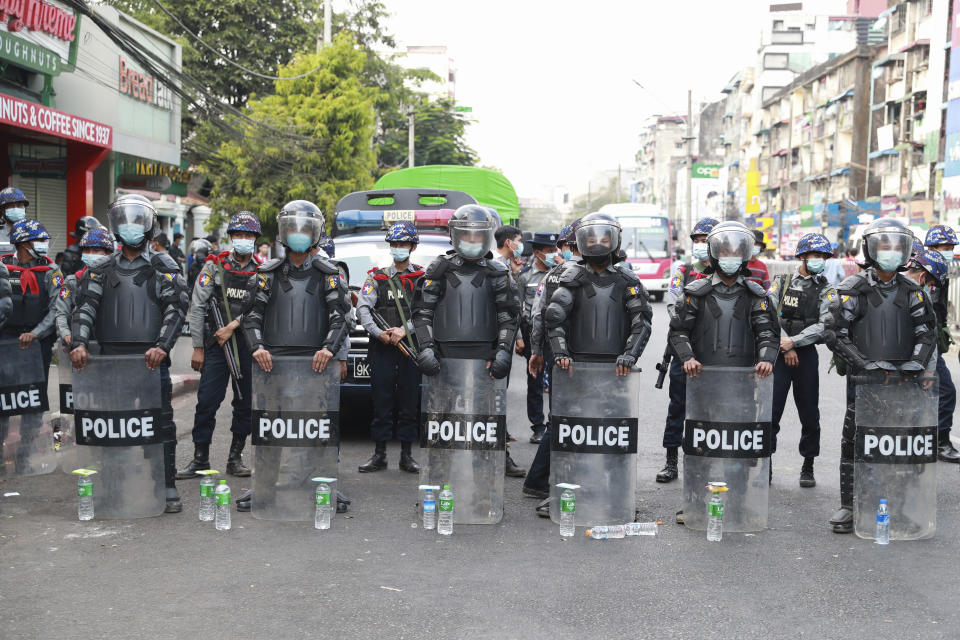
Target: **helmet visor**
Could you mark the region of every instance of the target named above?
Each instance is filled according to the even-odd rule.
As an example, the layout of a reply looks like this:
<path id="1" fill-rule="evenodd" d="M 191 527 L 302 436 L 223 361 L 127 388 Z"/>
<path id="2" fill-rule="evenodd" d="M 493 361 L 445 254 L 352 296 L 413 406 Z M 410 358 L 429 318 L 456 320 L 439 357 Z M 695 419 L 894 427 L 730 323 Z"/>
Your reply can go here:
<path id="1" fill-rule="evenodd" d="M 110 207 L 109 214 L 109 221 L 111 226 L 111 230 L 115 233 L 124 225 L 141 225 L 146 233 L 152 229 L 155 211 L 144 203 L 135 202 L 121 202 L 115 203 Z"/>
<path id="2" fill-rule="evenodd" d="M 310 237 L 310 247 L 315 246 L 319 240 L 323 231 L 324 224 L 322 219 L 314 216 L 306 215 L 282 215 L 278 217 L 278 234 L 281 241 L 286 243 L 288 236 L 295 234 L 304 234 Z"/>
<path id="3" fill-rule="evenodd" d="M 913 240 L 912 234 L 905 232 L 882 232 L 869 234 L 866 238 L 867 252 L 872 259 L 877 260 L 884 256 L 882 268 L 892 267 L 894 253 L 898 254 L 899 260 L 897 267 L 905 265 L 912 254 Z"/>
<path id="4" fill-rule="evenodd" d="M 463 256 L 470 259 L 476 259 L 491 251 L 495 245 L 495 230 L 489 221 L 470 221 L 458 220 L 450 224 L 449 231 L 451 242 L 455 250 Z"/>
<path id="5" fill-rule="evenodd" d="M 736 257 L 746 261 L 750 259 L 755 241 L 753 234 L 745 230 L 732 229 L 711 233 L 708 237 L 708 248 L 710 257 L 716 259 L 727 257 Z"/>
<path id="6" fill-rule="evenodd" d="M 580 226 L 576 231 L 576 245 L 581 254 L 586 257 L 597 256 L 605 256 L 610 254 L 620 246 L 620 229 L 617 225 L 606 223 L 588 223 Z"/>

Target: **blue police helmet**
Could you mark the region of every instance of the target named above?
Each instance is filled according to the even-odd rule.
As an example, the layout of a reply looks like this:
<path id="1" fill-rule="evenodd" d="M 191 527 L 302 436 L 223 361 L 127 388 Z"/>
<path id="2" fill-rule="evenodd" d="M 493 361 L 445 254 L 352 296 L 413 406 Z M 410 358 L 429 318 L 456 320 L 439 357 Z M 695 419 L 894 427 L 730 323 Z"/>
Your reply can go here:
<path id="1" fill-rule="evenodd" d="M 945 244 L 950 244 L 955 245 L 960 244 L 956 232 L 948 226 L 940 224 L 932 227 L 927 231 L 924 242 L 925 247 L 934 246 Z"/>
<path id="2" fill-rule="evenodd" d="M 84 234 L 80 241 L 80 248 L 100 248 L 113 251 L 115 248 L 114 236 L 105 228 L 99 227 L 91 229 Z"/>
<path id="3" fill-rule="evenodd" d="M 942 284 L 947 276 L 948 270 L 948 264 L 940 252 L 935 250 L 923 249 L 913 259 L 913 263 L 928 272 L 935 280 L 938 284 Z"/>
<path id="4" fill-rule="evenodd" d="M 14 187 L 7 187 L 0 190 L 0 206 L 11 204 L 20 203 L 28 207 L 29 202 L 22 191 L 18 188 Z"/>
<path id="5" fill-rule="evenodd" d="M 251 212 L 245 210 L 239 212 L 231 217 L 228 224 L 227 229 L 228 234 L 235 231 L 244 232 L 249 232 L 260 235 L 261 231 L 261 226 L 259 218 Z"/>
<path id="6" fill-rule="evenodd" d="M 808 233 L 801 237 L 797 245 L 795 255 L 800 256 L 807 253 L 818 252 L 833 256 L 834 250 L 834 246 L 824 235 L 817 233 Z"/>
<path id="7" fill-rule="evenodd" d="M 709 234 L 719 222 L 715 219 L 711 218 L 703 218 L 696 223 L 690 234 L 690 238 L 692 239 L 696 236 Z"/>
<path id="8" fill-rule="evenodd" d="M 415 225 L 408 221 L 399 221 L 392 224 L 388 230 L 385 237 L 385 241 L 390 242 L 410 242 L 416 244 L 419 242 L 419 238 L 417 229 Z"/>
<path id="9" fill-rule="evenodd" d="M 13 225 L 10 236 L 11 243 L 15 245 L 36 240 L 45 240 L 50 238 L 44 226 L 39 221 L 30 219 L 25 219 L 17 222 Z"/>

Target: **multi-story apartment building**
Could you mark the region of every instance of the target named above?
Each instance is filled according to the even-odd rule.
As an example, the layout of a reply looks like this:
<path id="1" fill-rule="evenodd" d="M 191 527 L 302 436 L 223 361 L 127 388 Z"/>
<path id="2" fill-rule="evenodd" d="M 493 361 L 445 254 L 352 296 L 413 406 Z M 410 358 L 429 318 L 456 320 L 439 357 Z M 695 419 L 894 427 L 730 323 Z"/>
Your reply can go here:
<path id="1" fill-rule="evenodd" d="M 631 197 L 638 202 L 658 204 L 672 219 L 676 220 L 675 188 L 673 182 L 671 161 L 677 158 L 685 158 L 686 154 L 684 139 L 686 128 L 686 117 L 676 116 L 652 116 L 644 122 L 639 138 L 639 149 L 636 155 L 636 172 Z"/>

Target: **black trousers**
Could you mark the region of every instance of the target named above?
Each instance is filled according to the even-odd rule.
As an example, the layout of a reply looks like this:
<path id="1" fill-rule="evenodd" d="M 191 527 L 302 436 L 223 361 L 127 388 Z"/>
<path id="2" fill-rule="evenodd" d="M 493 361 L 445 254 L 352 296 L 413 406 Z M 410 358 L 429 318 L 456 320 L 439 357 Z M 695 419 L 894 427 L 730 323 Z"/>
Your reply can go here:
<path id="1" fill-rule="evenodd" d="M 780 422 L 791 386 L 801 425 L 801 434 L 799 442 L 799 454 L 804 457 L 816 457 L 820 453 L 819 370 L 818 353 L 814 344 L 796 349 L 799 364 L 795 367 L 788 367 L 781 353 L 774 367 L 774 393 L 772 413 L 773 443 L 773 452 L 776 451 Z"/>
<path id="2" fill-rule="evenodd" d="M 373 402 L 373 416 L 370 427 L 372 439 L 376 442 L 385 442 L 393 439 L 394 431 L 399 442 L 412 443 L 419 441 L 419 398 L 421 374 L 412 360 L 404 356 L 396 347 L 382 344 L 378 339 L 371 338 L 368 353 L 371 370 L 370 376 Z"/>

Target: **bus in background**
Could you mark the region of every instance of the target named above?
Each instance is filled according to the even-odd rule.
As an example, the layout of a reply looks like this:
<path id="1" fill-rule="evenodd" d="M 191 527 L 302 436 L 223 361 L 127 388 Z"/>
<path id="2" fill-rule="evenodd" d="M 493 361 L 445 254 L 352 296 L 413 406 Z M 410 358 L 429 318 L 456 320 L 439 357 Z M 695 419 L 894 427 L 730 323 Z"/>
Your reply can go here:
<path id="1" fill-rule="evenodd" d="M 602 206 L 599 211 L 617 218 L 622 227 L 621 248 L 626 254 L 627 260 L 654 301 L 661 301 L 669 286 L 675 238 L 673 228 L 667 216 L 656 205 L 637 203 L 615 203 Z"/>

